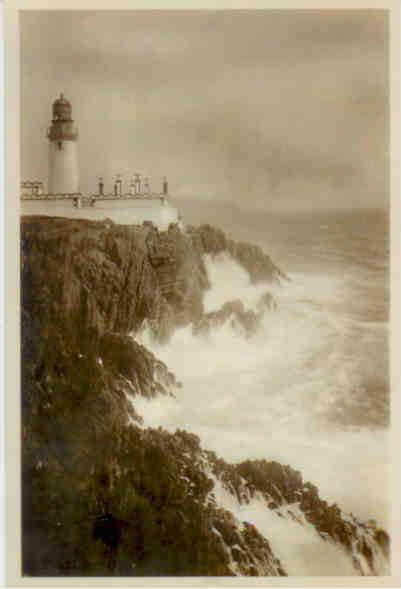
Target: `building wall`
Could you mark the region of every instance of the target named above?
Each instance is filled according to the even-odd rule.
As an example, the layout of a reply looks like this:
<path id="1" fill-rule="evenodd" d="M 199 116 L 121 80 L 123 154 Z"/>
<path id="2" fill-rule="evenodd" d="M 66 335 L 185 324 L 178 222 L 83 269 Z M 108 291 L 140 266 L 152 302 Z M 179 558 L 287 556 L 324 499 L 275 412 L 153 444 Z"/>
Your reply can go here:
<path id="1" fill-rule="evenodd" d="M 59 149 L 59 145 L 57 141 L 51 141 L 49 144 L 49 186 L 48 190 L 50 194 L 73 193 L 79 192 L 79 175 L 77 151 L 77 145 L 75 141 L 65 140 L 61 142 L 61 149 Z"/>
<path id="2" fill-rule="evenodd" d="M 160 229 L 163 230 L 167 229 L 170 223 L 174 223 L 178 221 L 178 210 L 169 204 L 162 205 L 158 199 L 144 204 L 130 201 L 120 202 L 113 201 L 113 203 L 101 202 L 96 203 L 93 208 L 84 208 L 78 209 L 74 207 L 71 201 L 21 201 L 21 215 L 36 215 L 55 216 L 71 218 L 79 218 L 97 220 L 109 219 L 118 224 L 141 224 L 145 221 L 150 221 Z"/>

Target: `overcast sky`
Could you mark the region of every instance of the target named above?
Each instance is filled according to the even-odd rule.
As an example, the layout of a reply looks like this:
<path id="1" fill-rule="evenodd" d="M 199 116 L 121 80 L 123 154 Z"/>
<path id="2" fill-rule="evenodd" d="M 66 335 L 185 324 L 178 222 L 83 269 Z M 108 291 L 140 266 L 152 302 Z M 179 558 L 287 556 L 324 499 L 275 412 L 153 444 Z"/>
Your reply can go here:
<path id="1" fill-rule="evenodd" d="M 50 122 L 52 102 L 62 90 L 73 105 L 73 116 L 79 129 L 79 154 L 82 192 L 95 190 L 98 176 L 104 176 L 108 188 L 117 172 L 128 180 L 134 171 L 150 176 L 152 187 L 159 188 L 161 175 L 168 175 L 171 191 L 179 197 L 241 201 L 250 207 L 280 210 L 300 210 L 388 206 L 388 29 L 386 11 L 265 11 L 46 11 L 24 12 L 21 17 L 21 162 L 23 179 L 41 179 L 47 183 L 48 170 L 46 129 Z"/>

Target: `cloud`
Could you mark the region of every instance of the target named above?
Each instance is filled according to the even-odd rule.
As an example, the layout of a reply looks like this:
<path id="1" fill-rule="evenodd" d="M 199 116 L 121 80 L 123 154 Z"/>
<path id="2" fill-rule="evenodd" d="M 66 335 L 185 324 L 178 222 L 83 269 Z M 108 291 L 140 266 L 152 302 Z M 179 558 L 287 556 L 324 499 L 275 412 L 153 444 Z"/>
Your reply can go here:
<path id="1" fill-rule="evenodd" d="M 26 176 L 46 176 L 46 159 L 37 144 L 48 123 L 51 102 L 61 89 L 70 97 L 81 132 L 80 147 L 83 189 L 92 189 L 96 175 L 141 169 L 150 176 L 169 175 L 171 185 L 178 194 L 209 191 L 216 198 L 241 200 L 246 189 L 249 206 L 262 202 L 266 190 L 285 208 L 328 207 L 335 201 L 350 206 L 383 204 L 388 198 L 388 25 L 385 11 L 189 11 L 25 12 L 22 18 L 22 168 Z"/>

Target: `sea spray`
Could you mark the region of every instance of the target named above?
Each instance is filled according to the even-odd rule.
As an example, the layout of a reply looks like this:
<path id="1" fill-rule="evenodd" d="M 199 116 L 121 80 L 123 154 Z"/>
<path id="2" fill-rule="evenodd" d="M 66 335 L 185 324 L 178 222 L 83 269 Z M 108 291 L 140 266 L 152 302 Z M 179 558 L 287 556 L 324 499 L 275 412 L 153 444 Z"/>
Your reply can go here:
<path id="1" fill-rule="evenodd" d="M 240 298 L 248 308 L 254 308 L 261 293 L 270 288 L 279 305 L 276 311 L 265 313 L 259 330 L 247 341 L 229 322 L 206 335 L 193 336 L 191 325 L 177 330 L 167 346 L 154 344 L 148 332 L 141 333 L 142 341 L 156 353 L 177 376 L 184 386 L 175 399 L 167 398 L 149 402 L 143 399 L 136 400 L 137 409 L 149 426 L 162 426 L 171 431 L 182 427 L 199 435 L 204 446 L 214 450 L 230 462 L 249 458 L 266 458 L 289 464 L 301 470 L 305 479 L 317 485 L 322 496 L 365 519 L 374 518 L 385 526 L 387 498 L 383 492 L 387 479 L 388 448 L 386 430 L 381 427 L 383 407 L 377 401 L 376 391 L 366 392 L 366 379 L 372 383 L 372 373 L 383 371 L 380 355 L 374 354 L 375 338 L 384 338 L 383 326 L 372 330 L 359 325 L 356 339 L 354 320 L 346 314 L 346 302 L 349 295 L 347 277 L 294 273 L 291 282 L 284 285 L 252 285 L 243 269 L 226 255 L 214 259 L 206 257 L 206 265 L 212 286 L 205 299 L 206 310 L 216 310 L 224 301 Z"/>
<path id="2" fill-rule="evenodd" d="M 218 505 L 230 511 L 241 521 L 246 521 L 255 525 L 260 532 L 268 538 L 274 553 L 278 556 L 288 575 L 293 576 L 337 576 L 340 570 L 343 576 L 353 576 L 358 574 L 352 560 L 352 555 L 347 553 L 344 549 L 319 535 L 313 525 L 308 522 L 297 504 L 284 506 L 276 510 L 269 509 L 266 505 L 266 501 L 260 493 L 256 493 L 249 501 L 241 503 L 228 491 L 217 477 L 210 475 L 214 483 L 213 494 Z"/>

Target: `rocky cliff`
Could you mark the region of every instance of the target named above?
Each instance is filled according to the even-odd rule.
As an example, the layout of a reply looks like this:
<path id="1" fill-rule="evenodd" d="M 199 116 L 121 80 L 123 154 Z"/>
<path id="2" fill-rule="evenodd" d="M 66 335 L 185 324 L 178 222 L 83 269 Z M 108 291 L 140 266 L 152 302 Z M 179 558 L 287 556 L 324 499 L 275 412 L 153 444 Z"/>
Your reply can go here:
<path id="1" fill-rule="evenodd" d="M 238 516 L 242 508 L 256 504 L 279 522 L 281 518 L 312 529 L 319 541 L 338 547 L 351 561 L 357 574 L 378 574 L 388 552 L 388 534 L 343 513 L 339 508 L 320 499 L 316 487 L 304 482 L 298 471 L 271 461 L 248 461 L 232 466 L 201 447 L 198 437 L 181 430 L 172 435 L 161 429 L 145 429 L 135 406 L 135 396 L 180 395 L 180 384 L 165 364 L 135 340 L 135 334 L 146 324 L 158 340 L 166 341 L 177 326 L 192 324 L 194 330 L 205 330 L 230 318 L 240 323 L 248 335 L 257 328 L 259 316 L 275 305 L 268 292 L 262 297 L 257 313 L 251 316 L 237 300 L 214 313 L 203 313 L 203 295 L 210 286 L 203 259 L 205 253 L 212 255 L 225 251 L 236 259 L 256 283 L 280 280 L 284 275 L 259 248 L 230 240 L 222 232 L 207 226 L 182 230 L 176 225 L 161 233 L 150 224 L 126 227 L 110 223 L 42 217 L 25 218 L 21 225 L 22 342 L 23 569 L 26 575 L 284 575 L 288 572 L 268 534 Z"/>

